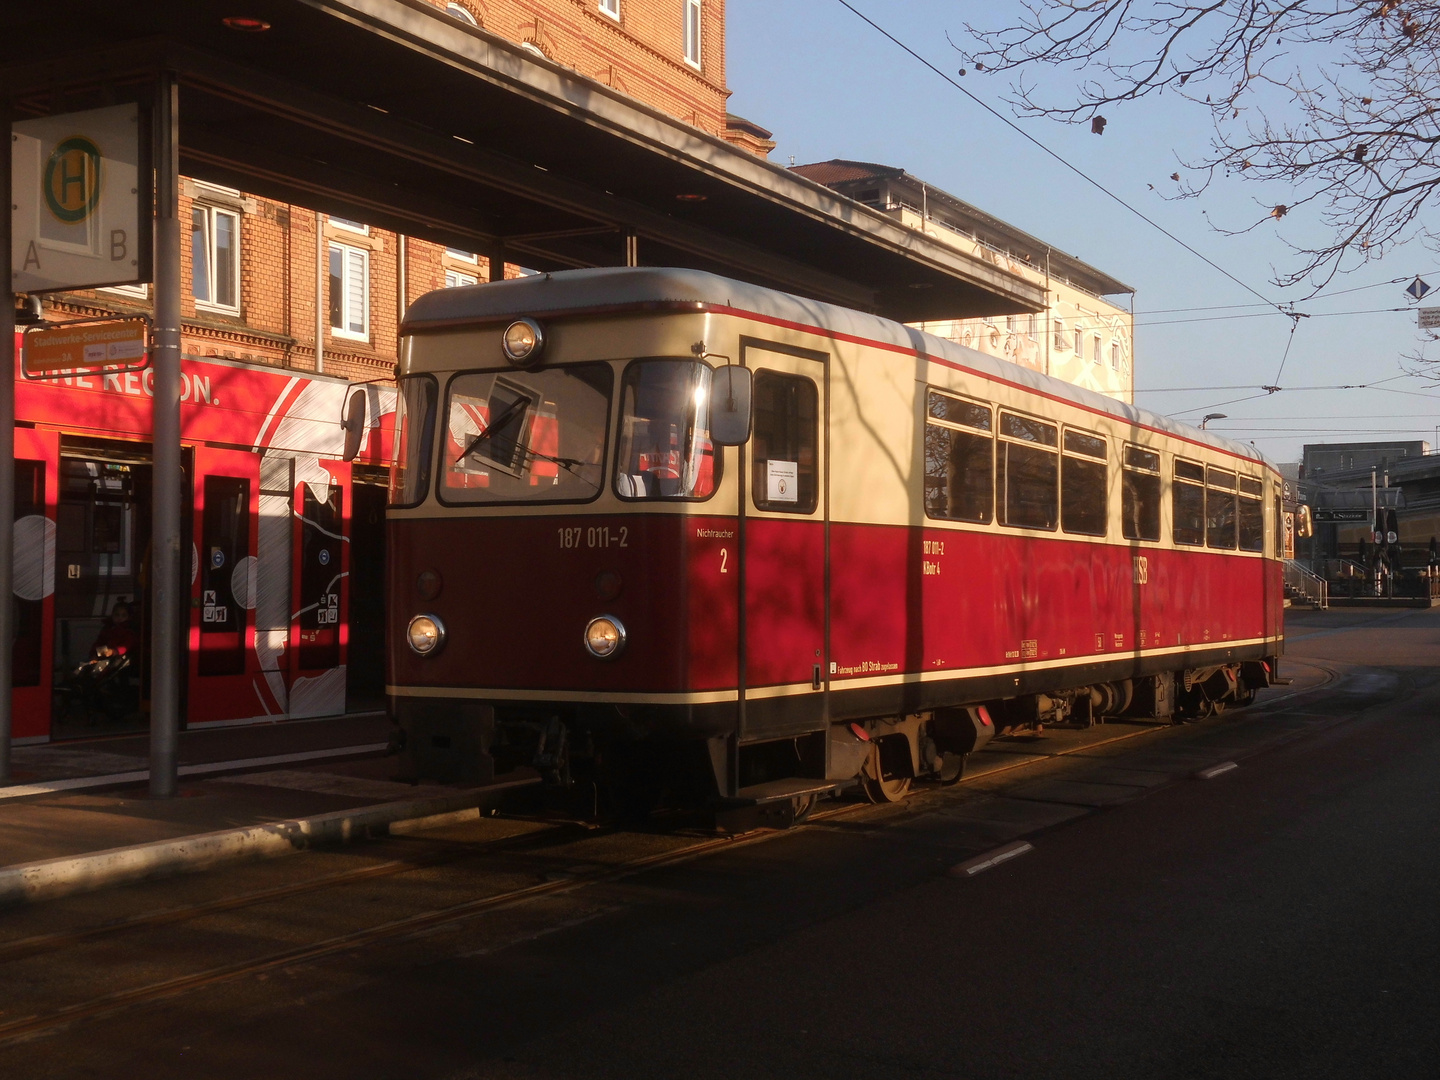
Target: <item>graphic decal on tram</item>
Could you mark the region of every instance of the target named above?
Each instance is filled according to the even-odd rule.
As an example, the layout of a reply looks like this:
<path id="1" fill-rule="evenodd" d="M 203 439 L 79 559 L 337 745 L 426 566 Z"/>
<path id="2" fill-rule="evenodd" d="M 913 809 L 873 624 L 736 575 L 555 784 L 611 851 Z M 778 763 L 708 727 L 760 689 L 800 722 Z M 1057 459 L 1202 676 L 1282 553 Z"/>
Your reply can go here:
<path id="1" fill-rule="evenodd" d="M 476 781 L 519 763 L 562 783 L 707 776 L 710 797 L 730 802 L 788 800 L 797 813 L 820 788 L 861 781 L 873 798 L 899 798 L 915 778 L 957 779 L 968 754 L 999 730 L 1121 715 L 1196 716 L 1247 701 L 1272 679 L 1283 647 L 1279 483 L 1274 467 L 1246 447 L 879 318 L 688 270 L 610 269 L 559 273 L 430 294 L 413 304 L 405 322 L 390 523 L 390 705 L 416 775 Z"/>
<path id="2" fill-rule="evenodd" d="M 189 725 L 336 714 L 347 708 L 347 652 L 351 644 L 349 579 L 357 514 L 369 513 L 363 561 L 377 590 L 383 553 L 383 489 L 359 481 L 383 482 L 394 408 L 394 390 L 235 362 L 186 356 L 182 361 L 182 436 L 187 484 L 184 507 L 192 526 L 185 712 Z M 143 726 L 148 695 L 148 577 L 152 370 L 78 373 L 45 380 L 22 376 L 17 366 L 17 488 L 14 591 L 20 617 L 15 648 L 14 736 L 21 743 Z M 354 463 L 344 461 L 346 396 L 358 392 L 367 399 L 361 452 Z M 366 664 L 379 664 L 378 603 L 367 598 L 376 644 Z"/>

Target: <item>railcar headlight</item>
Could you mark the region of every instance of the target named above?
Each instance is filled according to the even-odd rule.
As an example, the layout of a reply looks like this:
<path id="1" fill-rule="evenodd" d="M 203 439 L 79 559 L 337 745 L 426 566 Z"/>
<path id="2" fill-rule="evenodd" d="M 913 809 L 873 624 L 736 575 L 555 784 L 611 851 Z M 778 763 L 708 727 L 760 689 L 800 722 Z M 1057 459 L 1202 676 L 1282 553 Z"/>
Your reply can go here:
<path id="1" fill-rule="evenodd" d="M 516 366 L 528 366 L 538 361 L 544 346 L 544 334 L 539 324 L 533 320 L 526 318 L 511 323 L 505 330 L 503 338 L 503 350 L 508 360 Z"/>
<path id="2" fill-rule="evenodd" d="M 619 654 L 626 643 L 627 635 L 622 623 L 617 618 L 607 615 L 602 615 L 590 621 L 585 628 L 584 639 L 585 646 L 592 656 L 601 659 L 609 659 Z"/>
<path id="3" fill-rule="evenodd" d="M 431 655 L 441 648 L 445 640 L 445 628 L 437 616 L 423 614 L 413 617 L 407 628 L 407 639 L 412 651 L 421 656 Z"/>

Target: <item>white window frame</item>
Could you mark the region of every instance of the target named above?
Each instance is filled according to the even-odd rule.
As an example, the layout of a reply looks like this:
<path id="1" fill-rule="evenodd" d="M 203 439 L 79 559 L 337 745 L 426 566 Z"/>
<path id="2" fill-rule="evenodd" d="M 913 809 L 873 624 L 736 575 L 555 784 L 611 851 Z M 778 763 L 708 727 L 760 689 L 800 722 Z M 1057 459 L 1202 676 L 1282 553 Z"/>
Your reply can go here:
<path id="1" fill-rule="evenodd" d="M 1073 351 L 1077 360 L 1083 361 L 1084 357 L 1084 335 L 1083 328 L 1078 326 L 1073 329 Z"/>
<path id="2" fill-rule="evenodd" d="M 328 329 L 333 337 L 369 342 L 370 252 L 366 248 L 344 244 L 331 240 L 328 246 L 330 252 L 340 252 L 342 257 L 341 300 L 340 320 L 342 325 L 338 327 L 331 324 Z M 360 254 L 363 277 L 361 294 L 362 300 L 361 323 L 364 329 L 359 332 L 348 329 L 353 312 L 349 308 L 350 291 L 348 275 L 350 264 L 349 257 L 353 254 Z"/>
<path id="3" fill-rule="evenodd" d="M 455 248 L 447 247 L 444 250 L 446 257 L 472 264 L 478 264 L 478 254 L 469 252 L 465 252 Z"/>
<path id="4" fill-rule="evenodd" d="M 445 287 L 449 288 L 466 286 L 478 284 L 478 279 L 477 275 L 465 273 L 447 268 L 444 272 L 445 276 Z"/>
<path id="5" fill-rule="evenodd" d="M 459 3 L 450 2 L 446 4 L 446 14 L 471 26 L 478 27 L 479 23 L 474 14 Z"/>
<path id="6" fill-rule="evenodd" d="M 598 0 L 598 8 L 600 12 L 614 19 L 618 22 L 621 18 L 620 9 L 620 0 Z"/>
<path id="7" fill-rule="evenodd" d="M 702 65 L 702 0 L 682 0 L 683 6 L 682 16 L 683 22 L 683 53 L 685 61 L 694 68 L 700 69 Z"/>
<path id="8" fill-rule="evenodd" d="M 347 219 L 330 215 L 328 219 L 329 224 L 335 228 L 368 236 L 371 228 L 366 224 L 351 219 Z"/>
<path id="9" fill-rule="evenodd" d="M 202 211 L 205 215 L 206 268 L 208 273 L 207 292 L 212 299 L 203 299 L 193 296 L 193 266 L 195 254 L 193 248 L 193 215 L 192 220 L 192 266 L 191 291 L 197 310 L 239 315 L 241 307 L 241 241 L 242 215 L 238 210 L 197 200 L 192 203 L 192 211 Z M 215 300 L 217 263 L 215 241 L 215 223 L 218 215 L 223 215 L 233 219 L 232 276 L 235 294 L 233 303 L 226 303 Z"/>
<path id="10" fill-rule="evenodd" d="M 1098 365 L 1103 365 L 1102 346 L 1102 336 L 1096 333 L 1092 338 L 1093 342 L 1093 364 Z"/>
<path id="11" fill-rule="evenodd" d="M 103 293 L 110 293 L 130 298 L 149 299 L 149 283 L 121 285 L 101 287 L 97 291 Z"/>
<path id="12" fill-rule="evenodd" d="M 1120 361 L 1120 345 L 1118 341 L 1112 341 L 1110 351 L 1110 365 L 1113 370 L 1119 371 L 1121 366 Z"/>

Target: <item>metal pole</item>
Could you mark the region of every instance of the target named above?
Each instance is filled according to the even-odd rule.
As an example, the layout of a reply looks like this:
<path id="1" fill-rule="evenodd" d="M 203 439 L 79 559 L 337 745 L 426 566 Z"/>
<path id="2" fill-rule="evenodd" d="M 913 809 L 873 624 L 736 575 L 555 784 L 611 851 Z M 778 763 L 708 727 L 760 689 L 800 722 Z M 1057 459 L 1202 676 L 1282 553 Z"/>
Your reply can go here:
<path id="1" fill-rule="evenodd" d="M 152 592 L 150 760 L 150 792 L 153 797 L 173 797 L 177 790 L 177 756 L 182 670 L 181 627 L 181 527 L 182 483 L 180 410 L 181 294 L 181 226 L 179 214 L 179 176 L 178 83 L 173 72 L 160 76 L 155 111 L 155 299 L 153 427 Z"/>
<path id="2" fill-rule="evenodd" d="M 315 370 L 317 374 L 324 372 L 324 349 L 325 331 L 328 314 L 326 308 L 326 288 L 328 245 L 324 233 L 325 215 L 318 211 L 315 214 L 315 224 L 317 249 L 316 256 L 316 307 L 315 330 Z"/>
<path id="3" fill-rule="evenodd" d="M 11 780 L 13 640 L 15 630 L 13 614 L 13 560 L 15 369 L 14 346 L 15 314 L 11 262 L 12 150 L 6 147 L 0 167 L 0 248 L 6 266 L 0 282 L 0 347 L 7 358 L 5 371 L 0 374 L 0 784 Z M 11 129 L 8 102 L 3 109 L 5 130 Z"/>

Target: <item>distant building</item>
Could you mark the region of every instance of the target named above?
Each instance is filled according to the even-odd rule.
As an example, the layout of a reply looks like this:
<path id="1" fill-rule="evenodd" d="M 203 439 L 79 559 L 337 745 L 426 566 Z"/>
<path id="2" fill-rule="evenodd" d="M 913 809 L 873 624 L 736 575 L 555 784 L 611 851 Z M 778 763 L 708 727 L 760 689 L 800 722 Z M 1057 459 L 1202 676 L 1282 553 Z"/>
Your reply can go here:
<path id="1" fill-rule="evenodd" d="M 1134 288 L 894 166 L 838 159 L 828 161 L 792 167 L 795 172 L 894 217 L 898 221 L 1047 287 L 1050 303 L 1046 312 L 917 324 L 923 330 L 1127 402 L 1134 402 L 1134 343 L 1132 311 L 1104 298 L 1134 295 Z"/>
<path id="2" fill-rule="evenodd" d="M 1384 440 L 1367 442 L 1308 444 L 1303 447 L 1299 487 L 1301 500 L 1310 505 L 1316 522 L 1314 557 L 1355 558 L 1362 541 L 1369 542 L 1374 527 L 1373 508 L 1396 510 L 1399 542 L 1408 564 L 1424 561 L 1430 539 L 1440 534 L 1440 455 L 1431 454 L 1429 442 L 1421 440 Z"/>
<path id="3" fill-rule="evenodd" d="M 1425 456 L 1431 451 L 1426 441 L 1413 440 L 1409 441 L 1385 441 L 1340 443 L 1305 444 L 1302 454 L 1302 477 L 1312 479 L 1359 471 L 1366 474 L 1372 468 L 1385 468 L 1392 464 Z M 1359 478 L 1368 486 L 1368 476 Z"/>

